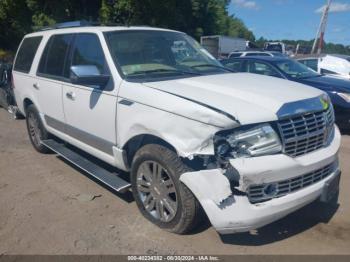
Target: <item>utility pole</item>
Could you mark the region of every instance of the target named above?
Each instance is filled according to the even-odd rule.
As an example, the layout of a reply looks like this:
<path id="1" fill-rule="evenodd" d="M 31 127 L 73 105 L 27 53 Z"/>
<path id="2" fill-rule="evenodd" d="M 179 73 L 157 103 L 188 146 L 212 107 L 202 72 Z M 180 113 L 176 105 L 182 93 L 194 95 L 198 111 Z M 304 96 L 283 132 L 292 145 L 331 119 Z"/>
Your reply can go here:
<path id="1" fill-rule="evenodd" d="M 314 54 L 316 50 L 317 43 L 318 43 L 317 52 L 317 54 L 320 54 L 322 50 L 323 47 L 324 37 L 325 32 L 328 18 L 328 15 L 330 7 L 332 0 L 327 0 L 327 3 L 323 12 L 320 25 L 317 32 L 313 45 L 312 49 L 311 54 Z"/>

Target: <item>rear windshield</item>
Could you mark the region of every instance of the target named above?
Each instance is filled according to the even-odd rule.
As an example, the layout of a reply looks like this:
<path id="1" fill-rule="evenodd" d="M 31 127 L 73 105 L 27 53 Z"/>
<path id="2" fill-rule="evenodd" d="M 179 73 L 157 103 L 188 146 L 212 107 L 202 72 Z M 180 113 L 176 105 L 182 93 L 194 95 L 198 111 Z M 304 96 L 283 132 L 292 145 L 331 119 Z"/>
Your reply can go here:
<path id="1" fill-rule="evenodd" d="M 42 39 L 42 36 L 38 36 L 36 37 L 29 37 L 24 39 L 21 45 L 17 55 L 14 67 L 14 70 L 26 73 L 29 73 L 30 70 L 32 65 L 33 60 L 39 45 Z"/>

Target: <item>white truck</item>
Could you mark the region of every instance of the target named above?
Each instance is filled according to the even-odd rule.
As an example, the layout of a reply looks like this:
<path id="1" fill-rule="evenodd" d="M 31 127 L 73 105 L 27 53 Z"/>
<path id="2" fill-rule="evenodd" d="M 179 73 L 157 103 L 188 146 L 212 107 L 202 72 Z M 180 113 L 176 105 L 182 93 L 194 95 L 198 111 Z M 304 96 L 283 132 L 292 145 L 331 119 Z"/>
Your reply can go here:
<path id="1" fill-rule="evenodd" d="M 235 51 L 243 51 L 247 49 L 247 42 L 245 39 L 239 38 L 234 38 L 226 36 L 216 35 L 212 35 L 214 36 L 202 36 L 200 40 L 201 44 L 210 54 L 216 58 L 226 58 L 230 55 L 229 54 Z"/>
<path id="2" fill-rule="evenodd" d="M 184 33 L 169 30 L 145 27 L 75 27 L 71 27 L 35 32 L 25 36 L 16 55 L 13 72 L 14 89 L 19 109 L 26 117 L 29 138 L 36 150 L 42 154 L 52 150 L 118 192 L 124 192 L 131 189 L 140 211 L 149 221 L 169 231 L 182 234 L 190 231 L 199 223 L 203 210 L 217 231 L 223 234 L 246 231 L 258 228 L 281 218 L 315 200 L 335 201 L 339 188 L 340 170 L 338 162 L 338 152 L 340 144 L 340 133 L 334 122 L 333 108 L 327 95 L 321 91 L 293 82 L 271 77 L 241 73 L 233 74 L 208 55 L 197 42 Z M 110 168 L 102 167 L 95 158 L 105 162 Z M 129 176 L 120 176 L 122 170 Z M 91 155 L 79 154 L 81 150 Z"/>

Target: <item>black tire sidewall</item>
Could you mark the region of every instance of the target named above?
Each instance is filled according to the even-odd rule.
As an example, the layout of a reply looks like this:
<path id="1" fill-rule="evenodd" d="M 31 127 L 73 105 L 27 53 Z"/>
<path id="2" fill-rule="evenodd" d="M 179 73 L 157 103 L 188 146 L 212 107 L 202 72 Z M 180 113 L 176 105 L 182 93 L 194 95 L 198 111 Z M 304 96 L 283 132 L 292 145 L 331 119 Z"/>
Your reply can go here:
<path id="1" fill-rule="evenodd" d="M 170 153 L 168 152 L 164 152 L 166 154 L 159 154 L 160 152 L 157 150 L 153 150 L 158 153 L 151 152 L 151 150 L 142 150 L 141 154 L 137 154 L 133 162 L 131 172 L 131 177 L 132 189 L 135 200 L 139 209 L 144 216 L 153 223 L 160 227 L 164 229 L 172 230 L 173 229 L 182 222 L 183 216 L 183 196 L 184 194 L 183 189 L 184 185 L 179 180 L 180 175 L 177 168 L 170 162 L 169 164 L 165 156 L 165 155 Z M 155 218 L 145 210 L 145 208 L 138 194 L 136 179 L 137 179 L 137 172 L 140 165 L 146 161 L 154 161 L 162 165 L 166 170 L 168 175 L 170 176 L 174 183 L 176 192 L 178 205 L 177 212 L 174 218 L 169 222 L 163 222 Z M 166 151 L 171 150 L 164 148 L 162 150 Z M 156 147 L 160 147 L 162 146 L 154 145 Z"/>
<path id="2" fill-rule="evenodd" d="M 37 151 L 41 153 L 48 153 L 49 151 L 49 149 L 42 144 L 38 145 L 34 142 L 32 137 L 30 133 L 29 122 L 29 115 L 32 114 L 37 118 L 39 125 L 40 132 L 41 134 L 40 139 L 43 140 L 48 139 L 48 133 L 44 127 L 42 122 L 38 111 L 34 105 L 32 104 L 30 105 L 29 105 L 26 111 L 26 120 L 27 130 L 29 137 L 31 143 L 35 149 Z"/>

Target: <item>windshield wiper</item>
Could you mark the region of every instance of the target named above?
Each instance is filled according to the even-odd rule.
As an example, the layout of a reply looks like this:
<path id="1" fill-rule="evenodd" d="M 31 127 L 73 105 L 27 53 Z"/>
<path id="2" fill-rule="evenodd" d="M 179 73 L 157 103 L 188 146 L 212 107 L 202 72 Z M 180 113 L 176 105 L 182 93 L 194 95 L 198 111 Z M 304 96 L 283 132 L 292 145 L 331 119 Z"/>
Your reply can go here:
<path id="1" fill-rule="evenodd" d="M 152 70 L 144 70 L 136 71 L 128 75 L 128 76 L 139 75 L 139 74 L 142 75 L 150 74 L 154 73 L 171 72 L 185 74 L 198 75 L 202 75 L 202 74 L 195 72 L 186 71 L 174 69 L 156 69 Z"/>
<path id="2" fill-rule="evenodd" d="M 234 72 L 234 71 L 225 67 L 217 65 L 211 64 L 201 64 L 197 65 L 194 65 L 189 68 L 205 67 L 212 67 L 222 69 L 230 72 Z"/>

